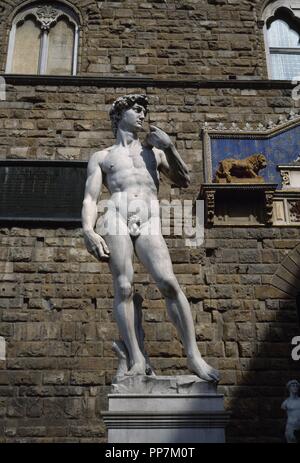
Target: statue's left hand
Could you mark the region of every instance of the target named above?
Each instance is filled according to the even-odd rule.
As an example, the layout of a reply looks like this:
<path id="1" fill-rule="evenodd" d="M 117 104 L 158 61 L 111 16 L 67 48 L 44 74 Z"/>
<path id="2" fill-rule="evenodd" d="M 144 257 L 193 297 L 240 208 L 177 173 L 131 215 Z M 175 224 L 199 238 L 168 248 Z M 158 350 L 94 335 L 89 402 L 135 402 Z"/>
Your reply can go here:
<path id="1" fill-rule="evenodd" d="M 172 146 L 172 142 L 169 136 L 162 130 L 152 125 L 150 125 L 150 133 L 147 135 L 146 140 L 149 145 L 161 150 L 164 150 Z"/>

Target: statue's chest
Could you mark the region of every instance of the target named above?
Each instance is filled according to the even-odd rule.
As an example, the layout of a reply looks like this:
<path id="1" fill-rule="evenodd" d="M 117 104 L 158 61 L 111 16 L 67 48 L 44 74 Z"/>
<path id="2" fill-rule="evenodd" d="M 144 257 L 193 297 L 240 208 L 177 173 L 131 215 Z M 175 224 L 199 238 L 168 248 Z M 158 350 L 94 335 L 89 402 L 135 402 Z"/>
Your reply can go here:
<path id="1" fill-rule="evenodd" d="M 118 174 L 125 170 L 134 170 L 147 171 L 150 173 L 156 170 L 156 162 L 154 156 L 149 157 L 149 153 L 146 153 L 140 150 L 133 151 L 127 152 L 129 151 L 115 153 L 111 153 L 105 160 L 102 166 L 103 171 L 108 175 Z"/>
<path id="2" fill-rule="evenodd" d="M 298 399 L 292 399 L 288 400 L 288 404 L 287 405 L 288 411 L 292 412 L 298 415 L 299 415 L 299 419 L 300 417 L 300 398 L 296 398 Z"/>

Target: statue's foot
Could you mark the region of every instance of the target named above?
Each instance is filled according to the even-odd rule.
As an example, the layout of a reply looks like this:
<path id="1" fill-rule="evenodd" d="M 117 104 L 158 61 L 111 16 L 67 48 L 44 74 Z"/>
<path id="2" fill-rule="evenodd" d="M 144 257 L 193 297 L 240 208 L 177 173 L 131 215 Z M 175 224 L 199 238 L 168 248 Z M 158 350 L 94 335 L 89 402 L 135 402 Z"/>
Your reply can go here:
<path id="1" fill-rule="evenodd" d="M 137 362 L 139 363 L 134 363 L 132 366 L 125 375 L 132 376 L 141 375 L 145 375 L 146 373 L 146 367 L 145 362 Z"/>
<path id="2" fill-rule="evenodd" d="M 146 375 L 151 376 L 156 376 L 155 372 L 154 371 L 151 366 L 147 365 L 146 366 L 146 370 L 145 368 Z"/>
<path id="3" fill-rule="evenodd" d="M 206 363 L 204 359 L 199 355 L 200 356 L 194 357 L 188 357 L 187 360 L 187 364 L 189 369 L 202 379 L 206 381 L 213 382 L 218 382 L 220 379 L 220 375 L 218 371 Z"/>

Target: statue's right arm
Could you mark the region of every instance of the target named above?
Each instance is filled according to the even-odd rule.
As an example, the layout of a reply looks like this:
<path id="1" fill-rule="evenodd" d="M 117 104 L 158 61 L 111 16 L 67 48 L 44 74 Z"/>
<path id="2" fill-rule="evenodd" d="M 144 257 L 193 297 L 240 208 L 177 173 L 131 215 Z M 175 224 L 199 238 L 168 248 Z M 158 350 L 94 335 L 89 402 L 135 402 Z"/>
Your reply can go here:
<path id="1" fill-rule="evenodd" d="M 281 405 L 281 409 L 286 410 L 287 410 L 287 400 L 285 400 Z"/>
<path id="2" fill-rule="evenodd" d="M 94 231 L 97 218 L 97 202 L 101 191 L 102 183 L 102 173 L 100 165 L 101 161 L 106 154 L 105 150 L 100 152 L 96 152 L 90 159 L 87 170 L 87 179 L 85 188 L 85 192 L 82 210 L 82 224 L 85 243 L 88 251 L 99 260 L 107 260 L 109 257 L 109 250 L 103 238 Z"/>

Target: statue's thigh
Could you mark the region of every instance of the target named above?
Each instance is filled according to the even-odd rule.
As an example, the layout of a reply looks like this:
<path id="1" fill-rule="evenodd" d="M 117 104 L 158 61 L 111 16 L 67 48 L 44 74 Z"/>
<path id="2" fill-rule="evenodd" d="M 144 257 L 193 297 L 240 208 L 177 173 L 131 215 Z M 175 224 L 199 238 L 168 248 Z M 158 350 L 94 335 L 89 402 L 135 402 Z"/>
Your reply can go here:
<path id="1" fill-rule="evenodd" d="M 133 265 L 132 261 L 133 257 L 133 247 L 132 242 L 130 236 L 110 236 L 106 235 L 105 239 L 110 251 L 109 265 L 113 276 L 115 277 L 122 276 L 126 277 L 131 282 L 133 278 Z"/>
<path id="2" fill-rule="evenodd" d="M 157 235 L 141 235 L 136 239 L 135 246 L 135 250 L 137 255 L 143 264 L 151 274 L 155 280 L 161 280 L 167 277 L 171 277 L 174 275 L 170 255 L 165 241 L 162 235 L 161 234 Z"/>
<path id="3" fill-rule="evenodd" d="M 102 235 L 109 249 L 110 253 L 109 266 L 114 277 L 117 277 L 121 275 L 125 276 L 130 280 L 132 280 L 133 274 L 133 266 L 132 262 L 133 256 L 133 244 L 126 225 L 123 219 L 117 214 L 105 214 L 104 220 L 111 224 L 111 227 L 106 227 L 106 232 Z"/>

